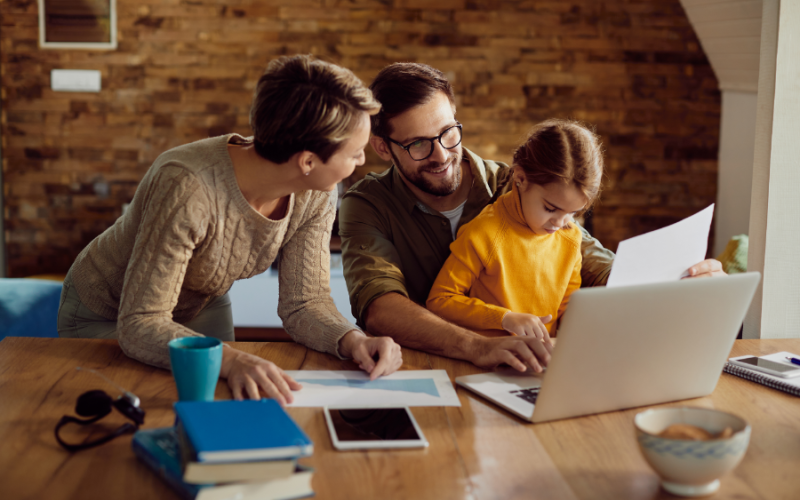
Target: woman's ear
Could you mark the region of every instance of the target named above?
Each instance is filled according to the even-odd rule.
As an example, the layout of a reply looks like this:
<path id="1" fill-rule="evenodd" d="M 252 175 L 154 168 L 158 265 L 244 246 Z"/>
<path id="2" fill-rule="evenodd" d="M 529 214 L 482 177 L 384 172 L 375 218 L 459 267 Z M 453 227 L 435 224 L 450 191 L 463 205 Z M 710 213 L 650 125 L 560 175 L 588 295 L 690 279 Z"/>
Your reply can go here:
<path id="1" fill-rule="evenodd" d="M 373 150 L 377 153 L 379 157 L 385 161 L 392 161 L 391 153 L 389 149 L 389 144 L 381 138 L 371 134 L 369 142 Z"/>
<path id="2" fill-rule="evenodd" d="M 318 161 L 318 157 L 313 153 L 309 151 L 303 151 L 298 153 L 296 163 L 297 167 L 302 175 L 307 176 L 313 171 L 316 166 L 316 162 Z"/>

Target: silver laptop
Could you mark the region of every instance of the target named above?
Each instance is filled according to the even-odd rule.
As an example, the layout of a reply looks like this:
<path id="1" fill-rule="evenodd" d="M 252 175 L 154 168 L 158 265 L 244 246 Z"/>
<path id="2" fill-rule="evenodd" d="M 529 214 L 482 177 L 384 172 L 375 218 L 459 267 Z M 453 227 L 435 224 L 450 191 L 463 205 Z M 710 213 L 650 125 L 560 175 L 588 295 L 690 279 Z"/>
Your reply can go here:
<path id="1" fill-rule="evenodd" d="M 522 374 L 512 369 L 456 378 L 456 383 L 481 395 L 525 420 L 541 422 L 704 396 L 713 392 L 759 282 L 760 273 L 752 273 L 625 287 L 580 289 L 573 294 L 560 326 L 550 364 L 542 376 Z"/>

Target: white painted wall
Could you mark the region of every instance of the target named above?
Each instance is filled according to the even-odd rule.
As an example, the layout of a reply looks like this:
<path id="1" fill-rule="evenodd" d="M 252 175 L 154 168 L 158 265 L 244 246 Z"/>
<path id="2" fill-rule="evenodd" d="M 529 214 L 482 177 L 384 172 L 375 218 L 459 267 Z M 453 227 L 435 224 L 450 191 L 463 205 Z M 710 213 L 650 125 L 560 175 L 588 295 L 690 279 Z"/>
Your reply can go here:
<path id="1" fill-rule="evenodd" d="M 757 94 L 753 92 L 722 91 L 721 125 L 719 151 L 718 188 L 715 218 L 715 241 L 713 256 L 719 255 L 724 249 L 731 237 L 741 234 L 748 234 L 749 228 L 756 125 Z"/>
<path id="2" fill-rule="evenodd" d="M 762 0 L 681 0 L 682 5 L 699 39 L 705 53 L 717 77 L 720 90 L 726 90 L 756 92 L 758 85 Z"/>
<path id="3" fill-rule="evenodd" d="M 750 207 L 755 140 L 757 99 L 761 45 L 763 0 L 680 0 L 684 10 L 717 77 L 722 96 L 722 101 L 718 177 L 718 191 L 715 218 L 715 245 L 712 250 L 714 257 L 721 253 L 732 236 L 749 233 Z"/>
<path id="4" fill-rule="evenodd" d="M 751 203 L 750 236 L 748 259 L 748 270 L 762 272 L 762 280 L 744 323 L 743 338 L 800 338 L 800 268 L 797 264 L 797 249 L 800 244 L 800 232 L 796 231 L 800 199 L 797 194 L 800 183 L 800 169 L 797 162 L 800 157 L 800 123 L 797 119 L 800 113 L 800 40 L 797 36 L 800 25 L 800 3 L 795 0 L 764 0 L 758 96 L 758 109 Z"/>
<path id="5" fill-rule="evenodd" d="M 763 269 L 760 323 L 753 325 L 754 314 L 745 323 L 745 337 L 754 336 L 753 326 L 759 326 L 758 338 L 799 338 L 800 332 L 800 268 L 797 264 L 797 249 L 800 245 L 800 234 L 797 230 L 797 214 L 800 209 L 798 190 L 800 183 L 800 169 L 798 163 L 800 156 L 800 87 L 800 38 L 796 35 L 800 29 L 800 3 L 796 0 L 764 0 L 764 12 L 765 28 L 762 32 L 762 76 L 767 74 L 766 59 L 774 59 L 772 80 L 759 79 L 759 138 L 763 135 L 764 141 L 757 140 L 756 159 L 760 160 L 759 149 L 763 148 L 765 162 L 756 161 L 754 165 L 754 185 L 752 200 L 750 253 L 748 257 L 748 269 Z M 758 233 L 757 252 L 753 252 L 753 241 L 758 229 L 764 229 Z M 770 113 L 761 114 L 762 107 L 771 113 L 771 120 L 767 120 Z M 767 32 L 774 33 L 768 39 Z"/>

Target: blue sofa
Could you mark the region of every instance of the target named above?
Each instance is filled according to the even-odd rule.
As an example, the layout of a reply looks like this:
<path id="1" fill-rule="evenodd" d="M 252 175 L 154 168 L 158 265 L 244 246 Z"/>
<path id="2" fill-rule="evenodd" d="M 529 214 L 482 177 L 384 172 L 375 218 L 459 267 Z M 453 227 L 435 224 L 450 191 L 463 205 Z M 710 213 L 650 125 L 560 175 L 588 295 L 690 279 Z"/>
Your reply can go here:
<path id="1" fill-rule="evenodd" d="M 0 278 L 0 340 L 7 336 L 42 337 L 58 337 L 56 326 L 58 308 L 62 286 L 62 282 L 42 279 L 14 278 Z"/>

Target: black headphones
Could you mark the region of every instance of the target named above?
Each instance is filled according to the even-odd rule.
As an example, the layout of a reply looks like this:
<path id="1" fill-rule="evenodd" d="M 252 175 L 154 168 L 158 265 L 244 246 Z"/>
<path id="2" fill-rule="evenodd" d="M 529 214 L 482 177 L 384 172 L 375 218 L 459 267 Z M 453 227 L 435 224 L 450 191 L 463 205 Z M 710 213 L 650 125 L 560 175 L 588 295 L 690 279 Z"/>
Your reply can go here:
<path id="1" fill-rule="evenodd" d="M 67 450 L 72 452 L 93 447 L 107 442 L 123 434 L 135 432 L 144 422 L 145 412 L 140 407 L 139 398 L 133 394 L 120 388 L 124 393 L 115 400 L 102 390 L 91 390 L 80 395 L 77 400 L 75 410 L 78 415 L 90 418 L 82 419 L 66 415 L 61 418 L 55 428 L 55 437 L 59 444 Z M 59 435 L 60 428 L 67 423 L 76 423 L 80 425 L 90 425 L 100 420 L 111 412 L 114 407 L 127 418 L 135 423 L 126 423 L 107 436 L 86 443 L 76 444 L 65 443 Z M 88 369 L 115 385 L 109 380 L 94 370 Z"/>

